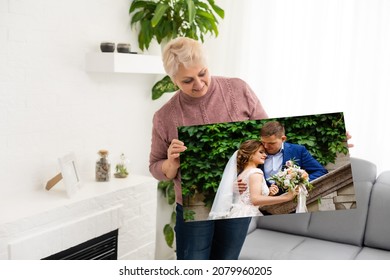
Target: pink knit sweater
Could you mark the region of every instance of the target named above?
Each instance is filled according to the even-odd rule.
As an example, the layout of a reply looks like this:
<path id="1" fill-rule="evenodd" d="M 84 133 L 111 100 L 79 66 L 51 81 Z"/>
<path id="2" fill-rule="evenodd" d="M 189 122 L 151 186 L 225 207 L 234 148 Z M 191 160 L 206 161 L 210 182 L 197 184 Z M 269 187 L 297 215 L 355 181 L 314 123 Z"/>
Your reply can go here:
<path id="1" fill-rule="evenodd" d="M 167 150 L 172 140 L 178 138 L 177 126 L 189 126 L 215 123 L 232 122 L 248 120 L 254 120 L 268 118 L 266 113 L 257 97 L 250 88 L 243 80 L 236 78 L 217 77 L 213 76 L 207 93 L 203 96 L 199 98 L 193 98 L 184 93 L 179 90 L 166 104 L 155 113 L 153 120 L 152 138 L 149 169 L 152 175 L 159 181 L 168 180 L 162 171 L 162 162 L 167 159 Z M 180 169 L 177 176 L 174 179 L 176 199 L 177 203 L 182 204 L 182 193 L 181 188 Z"/>

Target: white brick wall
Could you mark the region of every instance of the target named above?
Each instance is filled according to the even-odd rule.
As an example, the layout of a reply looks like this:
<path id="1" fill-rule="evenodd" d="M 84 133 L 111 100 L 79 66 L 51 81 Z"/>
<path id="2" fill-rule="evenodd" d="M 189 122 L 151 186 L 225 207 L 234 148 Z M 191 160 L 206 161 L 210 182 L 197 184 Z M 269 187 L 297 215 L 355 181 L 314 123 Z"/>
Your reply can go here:
<path id="1" fill-rule="evenodd" d="M 97 150 L 104 148 L 109 150 L 113 164 L 119 159 L 119 155 L 123 152 L 130 158 L 130 173 L 148 175 L 148 160 L 152 120 L 153 113 L 166 101 L 167 97 L 157 101 L 151 101 L 150 88 L 158 78 L 154 75 L 97 73 L 87 73 L 84 69 L 85 53 L 99 50 L 100 41 L 128 42 L 132 44 L 134 50 L 138 50 L 135 31 L 130 30 L 128 12 L 130 0 L 76 0 L 62 1 L 42 0 L 38 1 L 20 0 L 0 0 L 0 179 L 0 203 L 21 193 L 42 189 L 48 180 L 60 171 L 57 159 L 70 151 L 75 151 L 81 172 L 93 176 Z M 128 246 L 131 253 L 125 253 L 129 259 L 143 256 L 130 240 Z M 141 235 L 137 240 L 146 237 Z"/>

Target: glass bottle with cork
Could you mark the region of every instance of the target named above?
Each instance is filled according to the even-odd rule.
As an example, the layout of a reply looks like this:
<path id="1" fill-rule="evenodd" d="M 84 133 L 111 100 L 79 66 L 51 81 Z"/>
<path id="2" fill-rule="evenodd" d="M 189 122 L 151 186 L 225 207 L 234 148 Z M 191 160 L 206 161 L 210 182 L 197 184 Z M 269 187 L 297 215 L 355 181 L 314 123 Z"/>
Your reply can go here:
<path id="1" fill-rule="evenodd" d="M 111 166 L 108 156 L 108 154 L 109 154 L 107 150 L 100 150 L 99 149 L 98 154 L 100 158 L 96 161 L 96 165 L 95 172 L 96 181 L 101 182 L 106 182 L 110 180 Z"/>

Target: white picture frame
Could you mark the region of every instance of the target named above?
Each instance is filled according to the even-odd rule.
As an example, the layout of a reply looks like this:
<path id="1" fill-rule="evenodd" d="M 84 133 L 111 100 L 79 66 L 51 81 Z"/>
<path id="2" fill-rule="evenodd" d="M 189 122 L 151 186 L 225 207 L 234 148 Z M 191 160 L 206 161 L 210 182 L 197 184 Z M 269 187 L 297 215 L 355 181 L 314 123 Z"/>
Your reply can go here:
<path id="1" fill-rule="evenodd" d="M 68 197 L 73 197 L 75 193 L 79 190 L 81 186 L 81 182 L 78 169 L 77 168 L 76 158 L 75 154 L 72 152 L 58 159 L 61 170 L 62 177 L 64 181 L 64 183 Z"/>

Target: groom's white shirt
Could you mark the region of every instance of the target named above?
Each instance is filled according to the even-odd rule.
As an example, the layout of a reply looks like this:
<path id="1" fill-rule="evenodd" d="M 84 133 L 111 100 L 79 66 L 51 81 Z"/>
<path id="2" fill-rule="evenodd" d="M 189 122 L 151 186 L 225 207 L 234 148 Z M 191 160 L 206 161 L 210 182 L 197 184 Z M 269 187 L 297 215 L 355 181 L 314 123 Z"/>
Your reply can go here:
<path id="1" fill-rule="evenodd" d="M 267 179 L 272 176 L 278 172 L 282 169 L 283 161 L 283 157 L 284 143 L 283 143 L 281 148 L 277 154 L 271 155 L 267 154 L 267 157 L 264 164 L 264 174 L 266 179 Z"/>

